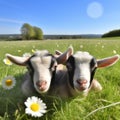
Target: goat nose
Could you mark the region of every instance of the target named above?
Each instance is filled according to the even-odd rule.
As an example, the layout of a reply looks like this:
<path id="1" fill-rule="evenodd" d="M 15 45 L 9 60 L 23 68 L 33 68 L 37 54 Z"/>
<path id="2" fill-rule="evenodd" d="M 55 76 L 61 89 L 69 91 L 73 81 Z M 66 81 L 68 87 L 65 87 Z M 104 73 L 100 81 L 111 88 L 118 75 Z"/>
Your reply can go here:
<path id="1" fill-rule="evenodd" d="M 36 84 L 38 87 L 41 87 L 46 85 L 48 83 L 45 81 L 37 81 Z"/>
<path id="2" fill-rule="evenodd" d="M 81 85 L 83 85 L 87 83 L 87 80 L 79 80 L 81 79 L 77 80 L 77 83 Z"/>

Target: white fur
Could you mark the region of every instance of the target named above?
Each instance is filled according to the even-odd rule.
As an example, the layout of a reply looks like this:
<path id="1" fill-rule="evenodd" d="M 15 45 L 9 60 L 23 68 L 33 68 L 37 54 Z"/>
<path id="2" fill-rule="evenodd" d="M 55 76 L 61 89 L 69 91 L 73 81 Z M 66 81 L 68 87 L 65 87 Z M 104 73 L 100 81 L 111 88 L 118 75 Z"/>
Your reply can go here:
<path id="1" fill-rule="evenodd" d="M 35 89 L 40 93 L 42 93 L 48 91 L 48 90 L 50 86 L 51 78 L 52 76 L 49 69 L 51 62 L 51 56 L 40 57 L 38 56 L 36 57 L 31 58 L 31 60 L 30 61 L 34 69 L 34 71 L 33 80 Z M 45 90 L 41 91 L 37 85 L 36 86 L 37 82 L 44 82 L 42 81 L 46 82 Z"/>
<path id="2" fill-rule="evenodd" d="M 93 56 L 92 56 L 87 52 L 78 52 L 72 56 L 75 58 L 75 68 L 73 80 L 74 87 L 79 91 L 81 86 L 78 84 L 77 80 L 82 80 L 80 81 L 85 80 L 87 80 L 87 83 L 85 84 L 84 85 L 85 90 L 88 89 L 89 85 L 90 87 L 90 79 L 91 75 L 90 70 L 90 61 L 92 60 Z"/>

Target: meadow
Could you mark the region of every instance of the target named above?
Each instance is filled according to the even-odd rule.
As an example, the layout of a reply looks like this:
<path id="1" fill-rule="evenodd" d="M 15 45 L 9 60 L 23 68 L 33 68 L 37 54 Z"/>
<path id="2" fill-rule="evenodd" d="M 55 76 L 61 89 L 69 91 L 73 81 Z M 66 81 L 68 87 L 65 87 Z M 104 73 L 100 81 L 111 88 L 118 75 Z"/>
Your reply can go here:
<path id="1" fill-rule="evenodd" d="M 43 99 L 47 106 L 47 113 L 43 116 L 40 118 L 35 118 L 25 114 L 24 107 L 24 102 L 25 98 L 22 93 L 21 90 L 21 85 L 23 74 L 25 73 L 26 69 L 25 67 L 21 67 L 16 65 L 13 65 L 9 66 L 4 64 L 3 59 L 5 58 L 5 54 L 8 53 L 19 56 L 21 56 L 25 53 L 33 53 L 31 52 L 37 49 L 40 50 L 46 49 L 52 53 L 57 49 L 63 52 L 71 45 L 73 46 L 74 50 L 74 52 L 79 51 L 87 51 L 91 54 L 97 59 L 99 59 L 115 55 L 116 54 L 120 54 L 120 38 L 110 38 L 108 39 L 88 39 L 66 40 L 59 40 L 29 41 L 0 41 L 0 120 L 55 120 L 120 120 L 120 61 L 119 61 L 114 65 L 110 67 L 97 69 L 95 76 L 95 77 L 101 84 L 103 88 L 103 90 L 99 92 L 95 91 L 91 91 L 87 97 L 78 96 L 74 98 L 63 99 L 50 97 Z M 16 84 L 14 88 L 10 90 L 6 90 L 2 88 L 1 83 L 2 79 L 7 76 L 10 76 L 8 75 L 14 76 L 16 79 Z"/>

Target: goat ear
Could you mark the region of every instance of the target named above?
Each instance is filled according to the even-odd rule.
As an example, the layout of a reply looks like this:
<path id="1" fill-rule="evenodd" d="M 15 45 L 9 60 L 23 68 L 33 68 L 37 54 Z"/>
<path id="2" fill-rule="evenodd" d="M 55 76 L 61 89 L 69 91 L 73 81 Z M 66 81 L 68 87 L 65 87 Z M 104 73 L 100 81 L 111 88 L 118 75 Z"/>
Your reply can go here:
<path id="1" fill-rule="evenodd" d="M 110 57 L 99 60 L 97 60 L 97 64 L 98 68 L 106 67 L 111 66 L 116 63 L 119 59 L 120 56 L 119 55 L 115 55 L 115 56 Z"/>
<path id="2" fill-rule="evenodd" d="M 55 50 L 54 58 L 55 57 L 57 58 L 63 53 L 58 50 Z"/>
<path id="3" fill-rule="evenodd" d="M 71 45 L 66 52 L 62 53 L 60 52 L 59 56 L 56 58 L 59 65 L 60 64 L 64 64 L 67 60 L 73 53 L 73 47 Z"/>
<path id="4" fill-rule="evenodd" d="M 17 65 L 24 66 L 26 66 L 26 63 L 29 58 L 30 57 L 24 57 L 14 56 L 10 54 L 6 54 L 6 57 L 13 63 Z"/>
<path id="5" fill-rule="evenodd" d="M 63 53 L 61 51 L 57 50 L 55 50 L 55 54 L 57 55 L 61 55 Z"/>

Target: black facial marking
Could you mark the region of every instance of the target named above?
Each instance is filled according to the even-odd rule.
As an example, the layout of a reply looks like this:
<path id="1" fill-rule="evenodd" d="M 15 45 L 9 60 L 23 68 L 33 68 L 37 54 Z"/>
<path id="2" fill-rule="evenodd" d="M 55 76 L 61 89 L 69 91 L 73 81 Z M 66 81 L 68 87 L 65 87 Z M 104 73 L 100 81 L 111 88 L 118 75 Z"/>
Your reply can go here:
<path id="1" fill-rule="evenodd" d="M 49 68 L 51 72 L 52 77 L 51 80 L 51 84 L 54 84 L 55 77 L 56 71 L 56 67 L 58 67 L 54 65 L 55 63 L 56 62 L 57 62 L 55 57 L 52 55 L 51 56 L 51 61 L 50 68 Z"/>
<path id="2" fill-rule="evenodd" d="M 33 79 L 34 72 L 34 68 L 33 67 L 30 60 L 32 60 L 30 59 L 36 56 L 36 54 L 35 54 L 33 55 L 29 58 L 29 59 L 26 64 L 27 64 L 27 68 L 32 79 Z"/>
<path id="3" fill-rule="evenodd" d="M 54 62 L 57 62 L 55 57 L 51 54 L 50 55 L 49 53 L 44 56 L 51 56 L 51 63 L 49 69 L 52 76 L 50 86 L 54 84 L 55 79 L 56 69 L 57 66 L 53 65 L 56 63 Z"/>
<path id="4" fill-rule="evenodd" d="M 70 56 L 68 60 L 67 61 L 66 66 L 68 71 L 69 77 L 69 81 L 72 88 L 74 88 L 73 82 L 73 78 L 75 67 L 75 60 L 73 56 Z"/>
<path id="5" fill-rule="evenodd" d="M 52 68 L 57 66 L 54 66 L 54 65 L 56 61 L 55 57 L 53 55 L 51 59 L 50 70 Z M 56 68 L 54 68 L 54 69 L 55 69 Z"/>
<path id="6" fill-rule="evenodd" d="M 51 56 L 51 63 L 49 69 L 50 72 L 52 77 L 51 80 L 51 84 L 54 82 L 56 70 L 56 66 L 54 66 L 54 65 L 56 61 L 55 57 L 51 54 L 46 54 L 43 56 L 41 57 Z M 32 79 L 33 81 L 34 69 L 32 65 L 30 60 L 34 57 L 39 56 L 35 54 L 34 55 L 30 57 L 26 64 L 27 64 L 27 68 Z"/>
<path id="7" fill-rule="evenodd" d="M 96 69 L 97 67 L 96 66 L 97 62 L 96 64 L 96 60 L 97 59 L 93 58 L 90 63 L 90 72 L 91 72 L 90 85 L 91 85 L 93 78 L 95 74 Z"/>
<path id="8" fill-rule="evenodd" d="M 27 63 L 27 68 L 32 79 L 33 79 L 34 71 L 34 69 L 30 61 L 30 59 Z"/>
<path id="9" fill-rule="evenodd" d="M 96 64 L 96 60 L 97 59 L 93 58 L 90 63 L 90 67 L 91 69 L 95 67 Z"/>

